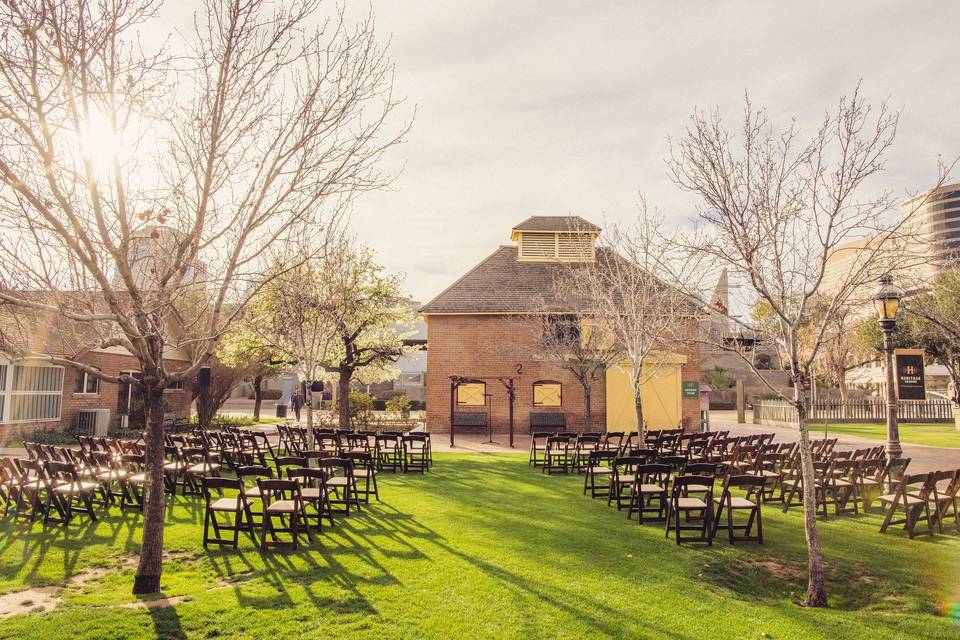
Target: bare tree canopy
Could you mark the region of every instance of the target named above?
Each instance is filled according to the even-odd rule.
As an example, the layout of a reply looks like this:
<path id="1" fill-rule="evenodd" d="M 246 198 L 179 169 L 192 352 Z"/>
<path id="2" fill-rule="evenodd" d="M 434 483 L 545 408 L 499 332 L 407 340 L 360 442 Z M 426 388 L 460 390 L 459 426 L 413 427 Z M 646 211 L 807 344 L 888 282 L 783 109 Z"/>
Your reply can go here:
<path id="1" fill-rule="evenodd" d="M 358 193 L 384 185 L 390 179 L 376 168 L 381 155 L 405 135 L 405 124 L 390 133 L 390 117 L 399 103 L 392 90 L 393 65 L 376 39 L 371 17 L 353 26 L 337 11 L 318 27 L 310 26 L 320 14 L 320 1 L 205 0 L 182 47 L 148 51 L 138 38 L 141 31 L 154 28 L 160 3 L 140 0 L 3 2 L 0 12 L 5 34 L 0 44 L 0 255 L 6 267 L 0 275 L 0 302 L 83 325 L 79 342 L 64 352 L 11 340 L 0 347 L 18 356 L 39 355 L 113 382 L 119 381 L 75 360 L 85 350 L 122 346 L 139 360 L 143 378 L 124 380 L 142 387 L 148 415 L 147 460 L 149 471 L 142 551 L 134 588 L 139 594 L 159 587 L 162 543 L 162 390 L 171 383 L 192 379 L 263 280 L 262 274 L 277 246 L 310 234 L 314 248 L 339 227 L 343 210 Z M 192 355 L 185 369 L 168 371 L 164 351 L 189 346 Z"/>

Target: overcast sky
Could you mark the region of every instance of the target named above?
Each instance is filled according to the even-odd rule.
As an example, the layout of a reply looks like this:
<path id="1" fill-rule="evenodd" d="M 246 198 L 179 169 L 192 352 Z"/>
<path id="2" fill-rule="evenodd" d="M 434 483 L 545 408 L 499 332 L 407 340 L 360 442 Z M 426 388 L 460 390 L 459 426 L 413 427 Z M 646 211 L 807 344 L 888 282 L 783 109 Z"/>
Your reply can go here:
<path id="1" fill-rule="evenodd" d="M 758 3 L 736 2 L 582 2 L 373 0 L 380 36 L 392 38 L 391 51 L 397 66 L 397 88 L 418 111 L 408 142 L 392 152 L 392 160 L 406 164 L 392 191 L 366 195 L 355 205 L 352 228 L 390 270 L 405 271 L 408 292 L 424 303 L 508 239 L 511 226 L 534 214 L 577 214 L 598 223 L 635 217 L 640 191 L 671 220 L 681 222 L 693 215 L 693 201 L 670 183 L 665 173 L 666 137 L 679 135 L 692 108 L 716 105 L 735 120 L 746 91 L 781 121 L 795 114 L 807 129 L 862 77 L 865 95 L 873 102 L 889 97 L 903 112 L 897 143 L 890 154 L 886 185 L 900 193 L 922 189 L 935 178 L 937 156 L 953 157 L 960 153 L 960 2 L 846 2 Z"/>

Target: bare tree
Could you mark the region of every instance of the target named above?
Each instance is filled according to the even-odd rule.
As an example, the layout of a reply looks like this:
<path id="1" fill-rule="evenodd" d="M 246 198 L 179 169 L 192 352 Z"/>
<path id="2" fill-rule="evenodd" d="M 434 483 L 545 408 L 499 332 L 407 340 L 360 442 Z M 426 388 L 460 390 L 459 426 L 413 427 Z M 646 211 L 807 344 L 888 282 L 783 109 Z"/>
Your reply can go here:
<path id="1" fill-rule="evenodd" d="M 533 357 L 546 360 L 568 371 L 582 387 L 584 402 L 584 431 L 593 431 L 593 390 L 598 381 L 603 379 L 608 368 L 617 361 L 620 351 L 608 333 L 596 326 L 598 315 L 587 291 L 578 290 L 578 285 L 593 281 L 576 272 L 593 267 L 576 263 L 564 267 L 554 274 L 548 302 L 544 301 L 533 322 L 514 320 L 515 327 L 510 328 L 504 335 L 525 335 L 532 332 L 530 343 Z"/>
<path id="2" fill-rule="evenodd" d="M 592 310 L 591 331 L 598 334 L 590 338 L 597 345 L 607 344 L 616 352 L 615 358 L 629 375 L 636 414 L 638 434 L 642 440 L 646 428 L 642 390 L 647 383 L 662 375 L 674 352 L 695 339 L 697 330 L 698 303 L 685 292 L 692 287 L 690 264 L 676 261 L 675 247 L 664 234 L 659 215 L 648 215 L 645 208 L 635 225 L 629 228 L 611 227 L 599 240 L 596 262 L 583 268 L 566 270 L 564 278 L 570 290 L 576 292 L 584 307 Z"/>
<path id="3" fill-rule="evenodd" d="M 805 604 L 818 607 L 827 605 L 821 546 L 816 525 L 815 481 L 808 426 L 810 370 L 847 303 L 868 288 L 872 293 L 879 271 L 894 268 L 904 254 L 891 249 L 904 232 L 902 220 L 889 220 L 895 201 L 889 192 L 860 196 L 870 181 L 884 169 L 884 158 L 894 140 L 899 114 L 890 111 L 884 102 L 876 110 L 866 103 L 858 90 L 841 100 L 834 112 L 826 114 L 816 130 L 804 141 L 795 122 L 778 131 L 769 123 L 764 109 L 755 110 L 747 98 L 739 137 L 727 130 L 718 111 L 694 113 L 683 137 L 672 146 L 669 167 L 676 185 L 701 197 L 700 217 L 706 228 L 688 244 L 727 268 L 754 300 L 769 309 L 767 321 L 753 324 L 747 331 L 776 346 L 794 387 L 791 397 L 785 396 L 754 364 L 754 351 L 737 340 L 716 340 L 716 346 L 738 353 L 773 393 L 792 403 L 798 414 L 805 532 L 808 550 L 809 578 Z M 845 243 L 866 237 L 873 238 L 851 253 L 842 267 L 828 271 L 828 264 Z"/>
<path id="4" fill-rule="evenodd" d="M 163 391 L 168 385 L 192 379 L 216 348 L 217 342 L 264 280 L 262 266 L 276 245 L 309 231 L 317 237 L 337 224 L 340 212 L 358 192 L 379 187 L 389 179 L 376 170 L 377 161 L 406 131 L 387 135 L 387 121 L 399 102 L 392 96 L 392 65 L 376 39 L 371 17 L 352 27 L 337 13 L 318 29 L 309 25 L 318 12 L 319 0 L 264 1 L 204 0 L 182 51 L 147 51 L 136 34 L 154 28 L 159 1 L 38 0 L 2 3 L 0 14 L 5 33 L 0 47 L 0 255 L 6 267 L 0 275 L 0 301 L 85 325 L 87 338 L 76 351 L 121 346 L 138 359 L 142 377 L 105 375 L 68 354 L 30 353 L 20 345 L 5 345 L 19 356 L 43 357 L 113 383 L 124 382 L 141 388 L 145 400 L 147 480 L 141 552 L 133 592 L 155 592 L 160 586 L 164 524 L 163 463 Z M 196 355 L 183 370 L 170 371 L 163 356 L 165 349 L 184 347 L 190 341 Z"/>

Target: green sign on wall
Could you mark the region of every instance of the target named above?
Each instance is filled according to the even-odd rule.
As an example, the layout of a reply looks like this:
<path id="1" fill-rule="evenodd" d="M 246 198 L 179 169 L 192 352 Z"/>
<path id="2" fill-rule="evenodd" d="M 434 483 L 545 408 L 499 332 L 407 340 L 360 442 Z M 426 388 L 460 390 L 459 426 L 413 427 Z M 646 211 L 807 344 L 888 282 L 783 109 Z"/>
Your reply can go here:
<path id="1" fill-rule="evenodd" d="M 699 398 L 699 382 L 695 381 L 682 381 L 682 398 Z"/>

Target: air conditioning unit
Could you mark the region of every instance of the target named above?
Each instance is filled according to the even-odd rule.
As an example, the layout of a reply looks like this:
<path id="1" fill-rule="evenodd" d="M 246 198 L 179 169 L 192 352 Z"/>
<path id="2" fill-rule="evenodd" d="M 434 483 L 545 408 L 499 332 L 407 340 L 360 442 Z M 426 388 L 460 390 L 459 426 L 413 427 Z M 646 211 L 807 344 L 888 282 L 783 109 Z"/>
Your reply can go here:
<path id="1" fill-rule="evenodd" d="M 79 432 L 97 436 L 106 436 L 109 430 L 110 414 L 110 409 L 88 409 L 84 410 L 80 410 L 77 415 L 77 426 Z"/>

